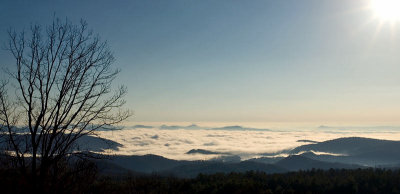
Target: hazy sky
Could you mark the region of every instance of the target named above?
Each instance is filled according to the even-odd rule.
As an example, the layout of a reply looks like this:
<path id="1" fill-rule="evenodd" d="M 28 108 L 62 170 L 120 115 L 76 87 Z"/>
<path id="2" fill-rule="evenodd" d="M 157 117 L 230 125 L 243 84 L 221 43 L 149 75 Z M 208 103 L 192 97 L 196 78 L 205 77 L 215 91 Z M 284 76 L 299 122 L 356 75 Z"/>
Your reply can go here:
<path id="1" fill-rule="evenodd" d="M 28 28 L 31 23 L 48 24 L 54 13 L 61 18 L 67 17 L 74 22 L 85 19 L 93 30 L 109 43 L 116 58 L 115 66 L 122 71 L 116 83 L 128 86 L 127 105 L 136 113 L 132 121 L 187 122 L 211 121 L 216 122 L 351 122 L 400 122 L 400 21 L 385 22 L 374 16 L 374 12 L 368 8 L 370 0 L 165 0 L 97 0 L 61 1 L 1 0 L 0 5 L 0 42 L 4 43 L 7 39 L 6 30 L 11 27 L 19 29 Z M 9 52 L 0 50 L 0 66 L 13 66 Z"/>

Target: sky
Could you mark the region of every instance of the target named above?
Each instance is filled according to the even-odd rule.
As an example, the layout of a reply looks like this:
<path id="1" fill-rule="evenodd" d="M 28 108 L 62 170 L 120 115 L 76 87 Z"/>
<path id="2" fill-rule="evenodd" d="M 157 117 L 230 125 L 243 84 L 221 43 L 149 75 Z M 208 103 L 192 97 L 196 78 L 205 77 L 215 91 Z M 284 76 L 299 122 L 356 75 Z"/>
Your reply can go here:
<path id="1" fill-rule="evenodd" d="M 54 14 L 60 18 L 66 18 L 77 23 L 81 18 L 87 21 L 91 29 L 110 45 L 116 59 L 114 66 L 122 70 L 114 84 L 127 86 L 126 106 L 135 112 L 129 122 L 311 122 L 323 124 L 328 123 L 378 123 L 382 124 L 400 123 L 400 42 L 400 20 L 382 20 L 370 6 L 371 0 L 254 0 L 250 1 L 234 0 L 116 0 L 112 1 L 104 0 L 51 0 L 46 1 L 14 0 L 1 0 L 0 5 L 0 44 L 7 42 L 7 28 L 28 29 L 31 24 L 50 24 Z M 3 48 L 0 52 L 0 67 L 12 67 L 14 63 L 9 52 Z"/>

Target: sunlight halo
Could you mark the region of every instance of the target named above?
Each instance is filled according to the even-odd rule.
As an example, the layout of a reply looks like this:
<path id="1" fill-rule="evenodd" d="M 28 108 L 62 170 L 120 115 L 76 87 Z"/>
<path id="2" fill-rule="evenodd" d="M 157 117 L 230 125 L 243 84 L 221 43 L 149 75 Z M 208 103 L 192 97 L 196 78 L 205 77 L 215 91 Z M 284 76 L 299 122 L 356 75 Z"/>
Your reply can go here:
<path id="1" fill-rule="evenodd" d="M 393 22 L 396 21 L 400 21 L 400 0 L 371 0 L 370 5 L 371 9 L 374 11 L 375 15 L 375 17 L 385 21 L 389 21 Z"/>

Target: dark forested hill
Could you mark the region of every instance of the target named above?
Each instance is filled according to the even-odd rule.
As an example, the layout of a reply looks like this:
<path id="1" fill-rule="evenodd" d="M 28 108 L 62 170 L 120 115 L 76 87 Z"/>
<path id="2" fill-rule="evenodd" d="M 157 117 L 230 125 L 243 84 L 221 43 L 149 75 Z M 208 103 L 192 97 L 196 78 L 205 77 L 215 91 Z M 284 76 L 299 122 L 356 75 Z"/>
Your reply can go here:
<path id="1" fill-rule="evenodd" d="M 381 165 L 396 164 L 400 162 L 400 141 L 381 140 L 375 139 L 356 137 L 351 137 L 347 138 L 342 138 L 311 144 L 300 146 L 292 150 L 290 153 L 294 154 L 298 153 L 307 152 L 309 153 L 303 155 L 312 159 L 331 162 L 339 162 L 343 163 L 365 165 L 372 166 Z M 340 155 L 342 156 L 336 156 L 325 154 L 320 155 L 310 154 L 311 151 L 320 152 L 324 152 Z"/>
<path id="2" fill-rule="evenodd" d="M 268 173 L 280 173 L 287 172 L 287 169 L 274 165 L 270 164 L 266 164 L 254 162 L 246 161 L 238 163 L 211 162 L 205 161 L 199 161 L 184 165 L 178 166 L 169 170 L 168 172 L 179 177 L 195 177 L 199 174 L 207 174 L 224 173 L 239 172 L 256 171 Z"/>
<path id="3" fill-rule="evenodd" d="M 329 169 L 333 168 L 334 169 L 351 169 L 362 168 L 362 166 L 349 164 L 326 162 L 315 160 L 299 155 L 293 155 L 285 158 L 275 163 L 275 165 L 279 166 L 286 169 L 293 171 L 304 170 L 309 170 L 314 168 L 317 169 Z"/>

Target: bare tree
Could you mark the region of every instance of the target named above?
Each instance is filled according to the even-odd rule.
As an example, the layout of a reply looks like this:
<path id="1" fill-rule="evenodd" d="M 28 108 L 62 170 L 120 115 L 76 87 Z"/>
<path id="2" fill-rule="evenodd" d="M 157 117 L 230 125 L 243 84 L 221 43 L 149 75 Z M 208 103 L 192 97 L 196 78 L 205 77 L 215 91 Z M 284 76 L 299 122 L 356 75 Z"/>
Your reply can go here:
<path id="1" fill-rule="evenodd" d="M 3 80 L 0 85 L 0 127 L 2 131 L 2 141 L 7 143 L 2 152 L 13 157 L 15 164 L 23 174 L 30 174 L 33 181 L 45 179 L 48 174 L 57 163 L 74 153 L 77 139 L 83 136 L 95 133 L 97 129 L 111 126 L 121 122 L 130 116 L 130 111 L 121 109 L 125 102 L 122 98 L 126 92 L 126 88 L 122 86 L 112 90 L 112 82 L 120 71 L 111 68 L 114 58 L 106 42 L 102 41 L 87 28 L 87 23 L 83 21 L 76 25 L 67 20 L 54 19 L 49 26 L 32 25 L 28 33 L 23 32 L 19 33 L 9 30 L 9 40 L 7 47 L 15 59 L 15 68 L 9 71 L 9 84 Z"/>

